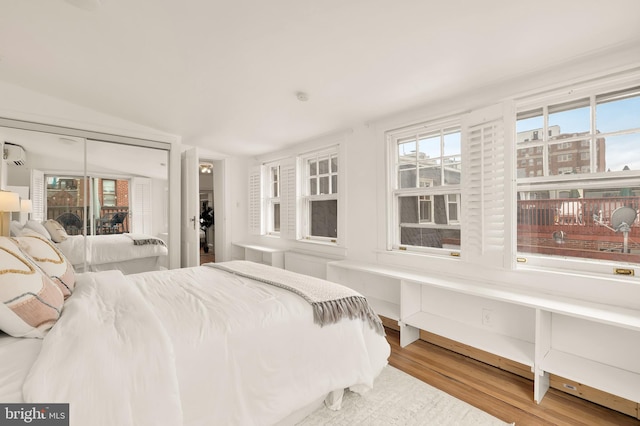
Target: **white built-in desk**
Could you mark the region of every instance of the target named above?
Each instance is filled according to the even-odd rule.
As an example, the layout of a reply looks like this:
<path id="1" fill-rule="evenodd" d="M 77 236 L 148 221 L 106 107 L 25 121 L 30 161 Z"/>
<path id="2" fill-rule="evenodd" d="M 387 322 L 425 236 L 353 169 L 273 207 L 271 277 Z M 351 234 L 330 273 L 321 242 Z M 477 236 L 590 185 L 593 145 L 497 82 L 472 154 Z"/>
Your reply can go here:
<path id="1" fill-rule="evenodd" d="M 327 279 L 349 286 L 362 293 L 369 301 L 378 314 L 399 320 L 402 347 L 419 339 L 419 330 L 425 330 L 531 367 L 534 374 L 534 399 L 539 403 L 549 388 L 549 374 L 554 374 L 636 402 L 640 402 L 640 330 L 640 311 L 490 284 L 477 280 L 437 276 L 396 268 L 351 261 L 328 262 Z M 424 309 L 434 291 L 446 295 L 472 300 L 479 307 L 498 303 L 503 322 L 516 321 L 535 331 L 530 338 L 515 337 L 501 329 L 495 330 L 483 323 L 484 319 L 479 314 L 477 323 L 457 320 L 455 311 L 449 317 Z"/>

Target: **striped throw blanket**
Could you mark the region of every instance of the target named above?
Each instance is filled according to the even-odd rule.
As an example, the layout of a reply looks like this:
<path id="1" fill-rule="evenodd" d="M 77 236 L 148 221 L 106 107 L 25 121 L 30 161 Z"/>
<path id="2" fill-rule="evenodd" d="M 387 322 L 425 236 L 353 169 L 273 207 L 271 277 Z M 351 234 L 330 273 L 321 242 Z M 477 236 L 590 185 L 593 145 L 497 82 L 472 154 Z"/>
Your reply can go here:
<path id="1" fill-rule="evenodd" d="M 335 323 L 344 318 L 353 319 L 357 318 L 367 322 L 378 334 L 385 335 L 384 328 L 380 319 L 368 303 L 365 297 L 359 293 L 345 286 L 321 279 L 250 261 L 230 261 L 226 262 L 205 264 L 208 266 L 241 276 L 282 288 L 295 293 L 304 299 L 312 306 L 314 315 L 314 322 L 322 326 Z"/>

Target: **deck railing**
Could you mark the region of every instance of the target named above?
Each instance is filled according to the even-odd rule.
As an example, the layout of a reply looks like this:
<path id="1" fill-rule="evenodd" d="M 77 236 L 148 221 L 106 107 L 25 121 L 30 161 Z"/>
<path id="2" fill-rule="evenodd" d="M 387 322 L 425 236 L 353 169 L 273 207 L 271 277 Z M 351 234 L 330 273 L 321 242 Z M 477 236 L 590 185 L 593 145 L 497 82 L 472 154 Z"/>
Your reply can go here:
<path id="1" fill-rule="evenodd" d="M 122 233 L 129 232 L 129 211 L 128 207 L 119 206 L 121 207 L 101 207 L 99 218 L 95 219 L 94 228 L 95 234 L 112 233 Z M 84 223 L 84 215 L 85 209 L 80 206 L 47 206 L 47 219 L 52 219 L 57 220 L 65 213 L 70 213 L 78 217 L 80 223 Z M 126 213 L 125 219 L 121 226 L 115 227 L 104 226 L 114 214 L 120 212 Z M 73 235 L 82 234 L 81 227 L 73 226 L 67 226 L 63 225 L 68 234 Z M 87 234 L 91 234 L 91 225 L 90 218 L 87 227 Z"/>

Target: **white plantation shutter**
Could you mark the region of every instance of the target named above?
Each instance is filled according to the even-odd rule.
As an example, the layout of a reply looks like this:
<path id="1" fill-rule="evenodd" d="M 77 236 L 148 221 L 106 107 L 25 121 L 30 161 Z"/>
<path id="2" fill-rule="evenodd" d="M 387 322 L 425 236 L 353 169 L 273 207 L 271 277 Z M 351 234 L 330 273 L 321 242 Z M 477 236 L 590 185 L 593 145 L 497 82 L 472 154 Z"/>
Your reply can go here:
<path id="1" fill-rule="evenodd" d="M 249 183 L 248 194 L 249 198 L 248 203 L 248 216 L 249 234 L 258 235 L 262 234 L 261 206 L 262 202 L 261 177 L 261 172 L 260 168 L 255 168 L 250 171 L 249 178 Z"/>
<path id="2" fill-rule="evenodd" d="M 45 219 L 45 189 L 44 172 L 36 169 L 31 169 L 31 178 L 30 197 L 32 201 L 32 208 L 31 219 L 41 222 Z"/>
<path id="3" fill-rule="evenodd" d="M 513 108 L 510 103 L 504 103 L 472 112 L 464 119 L 462 156 L 464 167 L 462 183 L 462 218 L 464 223 L 462 240 L 464 257 L 470 262 L 490 266 L 502 267 L 510 264 L 512 256 L 511 208 L 513 183 L 512 163 L 510 159 L 513 140 L 512 132 Z"/>
<path id="4" fill-rule="evenodd" d="M 296 205 L 297 201 L 296 184 L 296 171 L 295 164 L 282 164 L 280 167 L 280 185 L 281 207 L 281 237 L 288 239 L 297 239 L 296 214 Z"/>
<path id="5" fill-rule="evenodd" d="M 132 233 L 139 233 L 152 234 L 152 218 L 151 179 L 136 177 L 131 180 L 131 195 L 130 204 L 131 213 L 129 217 L 131 225 L 130 229 Z"/>

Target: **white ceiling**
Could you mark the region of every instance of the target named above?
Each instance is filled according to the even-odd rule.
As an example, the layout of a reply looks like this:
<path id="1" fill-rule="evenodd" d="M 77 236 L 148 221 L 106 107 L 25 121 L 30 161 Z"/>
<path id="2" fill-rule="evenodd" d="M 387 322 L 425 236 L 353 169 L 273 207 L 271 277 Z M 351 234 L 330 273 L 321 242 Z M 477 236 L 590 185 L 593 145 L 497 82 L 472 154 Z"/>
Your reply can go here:
<path id="1" fill-rule="evenodd" d="M 505 81 L 512 81 L 611 50 L 640 45 L 640 0 L 547 0 L 527 1 L 501 0 L 269 0 L 103 0 L 95 11 L 84 11 L 63 0 L 0 0 L 0 80 L 24 87 L 165 132 L 182 135 L 184 143 L 231 155 L 258 154 L 394 113 L 474 92 L 488 91 Z M 298 90 L 309 94 L 307 103 L 296 100 Z"/>

